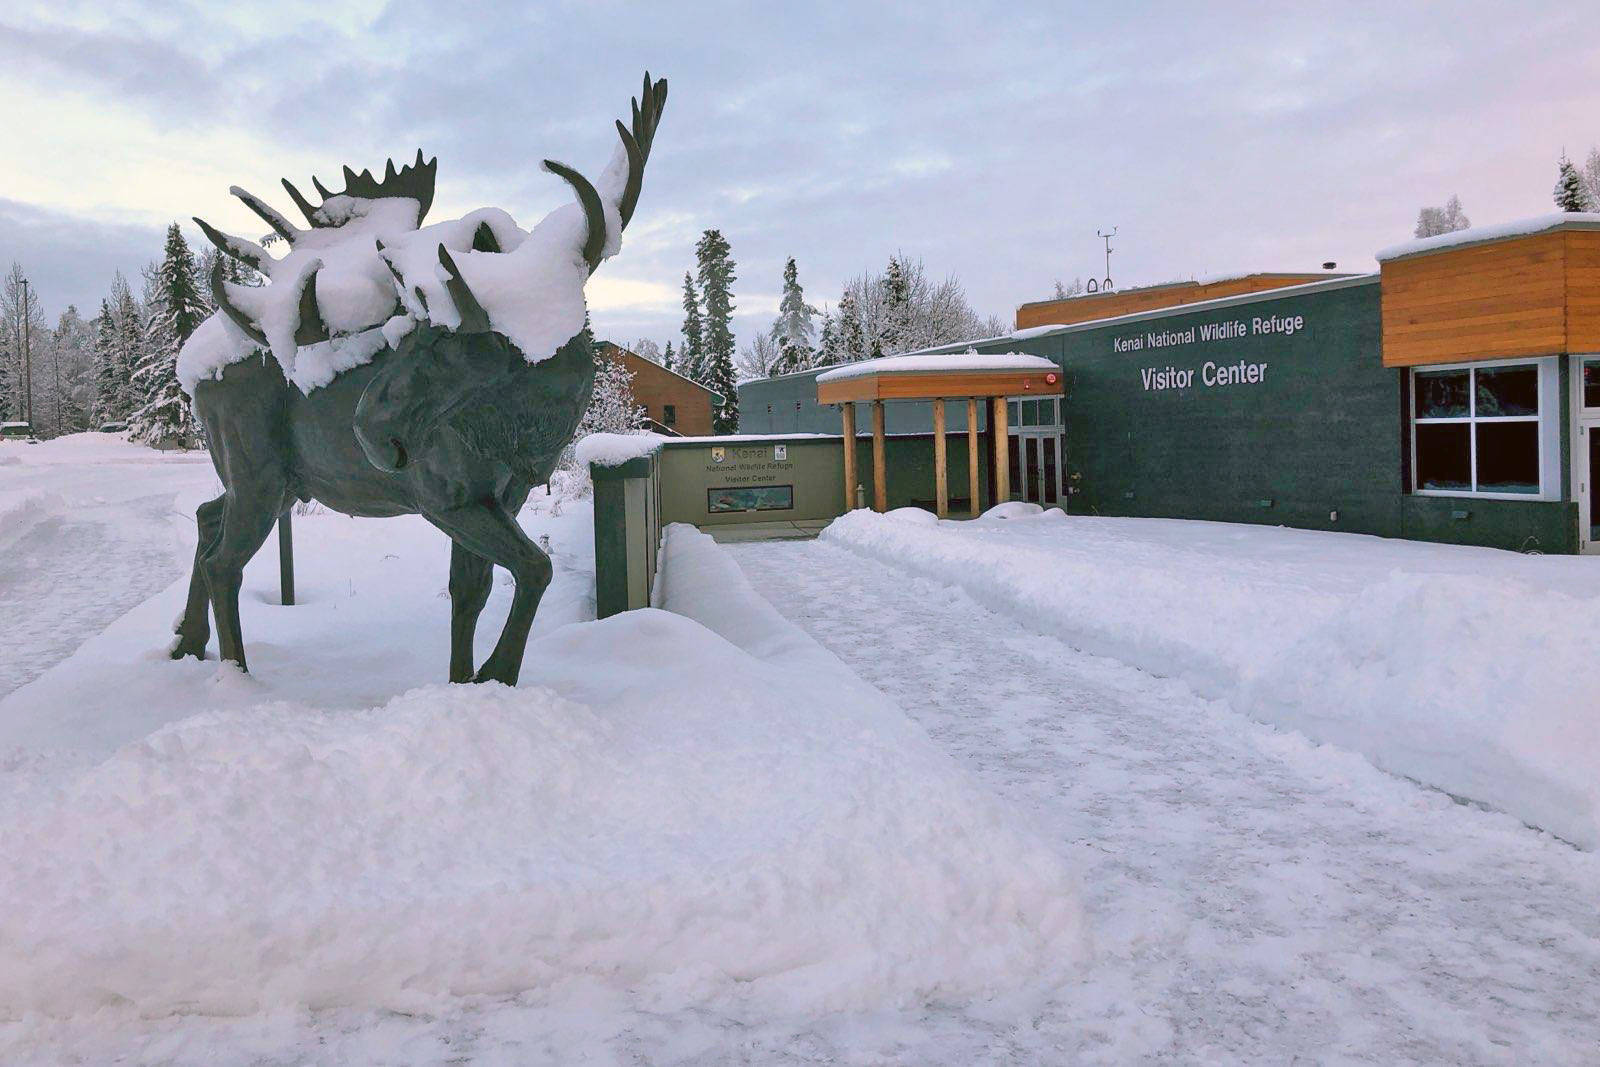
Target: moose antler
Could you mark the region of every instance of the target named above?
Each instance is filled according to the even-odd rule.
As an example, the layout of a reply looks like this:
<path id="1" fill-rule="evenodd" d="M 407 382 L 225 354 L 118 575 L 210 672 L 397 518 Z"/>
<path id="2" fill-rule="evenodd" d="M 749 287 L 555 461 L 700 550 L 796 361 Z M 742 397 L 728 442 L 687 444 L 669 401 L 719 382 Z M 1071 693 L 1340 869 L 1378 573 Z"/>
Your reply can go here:
<path id="1" fill-rule="evenodd" d="M 625 228 L 633 216 L 642 186 L 642 176 L 667 97 L 666 79 L 653 80 L 646 71 L 640 96 L 631 100 L 632 125 L 615 122 L 628 168 L 620 191 L 611 184 L 615 179 L 609 170 L 604 183 L 617 211 L 621 228 Z M 586 230 L 581 254 L 591 276 L 605 258 L 608 241 L 607 206 L 593 184 L 578 171 L 562 163 L 546 159 L 542 167 L 570 184 L 585 216 Z M 445 246 L 439 244 L 439 259 L 447 274 L 446 289 L 461 315 L 460 332 L 477 332 L 490 329 L 489 316 L 468 285 Z M 476 229 L 470 251 L 501 252 L 500 244 L 486 222 Z M 389 266 L 403 292 L 406 283 L 390 261 Z M 360 177 L 349 174 L 347 167 L 347 181 Z"/>
<path id="2" fill-rule="evenodd" d="M 336 196 L 371 199 L 408 198 L 416 200 L 419 206 L 417 221 L 419 227 L 430 209 L 434 196 L 438 157 L 425 161 L 420 148 L 414 162 L 397 169 L 392 159 L 386 160 L 385 176 L 380 180 L 368 169 L 358 174 L 347 165 L 342 168 L 346 186 L 342 193 L 333 193 L 313 174 L 311 183 L 325 203 Z M 328 228 L 337 225 L 318 213 L 323 205 L 314 205 L 287 179 L 281 179 L 285 189 L 312 228 Z"/>
<path id="3" fill-rule="evenodd" d="M 234 304 L 228 291 L 229 285 L 224 279 L 222 260 L 214 262 L 210 278 L 210 285 L 213 301 L 242 332 L 259 345 L 264 346 L 268 344 L 265 334 L 257 327 L 252 318 L 241 310 Z"/>

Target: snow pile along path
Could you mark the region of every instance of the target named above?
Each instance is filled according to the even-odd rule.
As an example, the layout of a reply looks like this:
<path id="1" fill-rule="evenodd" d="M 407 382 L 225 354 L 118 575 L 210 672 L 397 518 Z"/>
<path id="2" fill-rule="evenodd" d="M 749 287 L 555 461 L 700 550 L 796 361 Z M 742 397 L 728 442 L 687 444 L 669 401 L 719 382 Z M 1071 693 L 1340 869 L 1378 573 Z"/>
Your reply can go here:
<path id="1" fill-rule="evenodd" d="M 125 643 L 93 643 L 74 658 L 87 677 L 149 693 L 149 677 L 168 674 L 178 706 L 212 696 L 223 706 L 173 721 L 98 758 L 13 747 L 0 769 L 0 1018 L 119 1011 L 246 1014 L 293 1006 L 428 1010 L 452 997 L 603 983 L 658 1005 L 797 1012 L 881 1006 L 920 996 L 975 995 L 1071 970 L 1086 946 L 1075 882 L 1059 853 L 973 785 L 897 708 L 773 613 L 702 534 L 674 528 L 667 544 L 668 604 L 707 621 L 653 609 L 557 628 L 531 644 L 521 687 L 424 685 L 374 706 L 328 706 L 305 699 L 243 701 L 305 684 L 279 663 L 259 677 L 145 655 L 98 674 L 88 657 L 122 655 Z M 360 673 L 427 647 L 377 589 L 406 575 L 374 559 L 370 537 L 305 539 L 344 566 L 352 596 L 310 581 L 306 614 L 340 615 Z M 327 528 L 376 529 L 330 516 Z M 406 537 L 384 542 L 405 556 Z"/>
<path id="2" fill-rule="evenodd" d="M 1244 713 L 1362 753 L 1385 769 L 1499 808 L 1585 847 L 1600 847 L 1600 667 L 1593 650 L 1595 620 L 1600 618 L 1600 578 L 1590 561 L 1306 531 L 1170 520 L 1093 518 L 1006 504 L 978 522 L 926 524 L 856 510 L 826 529 L 825 540 L 963 589 L 980 602 L 1082 648 L 1188 682 L 1205 695 L 1226 698 Z"/>

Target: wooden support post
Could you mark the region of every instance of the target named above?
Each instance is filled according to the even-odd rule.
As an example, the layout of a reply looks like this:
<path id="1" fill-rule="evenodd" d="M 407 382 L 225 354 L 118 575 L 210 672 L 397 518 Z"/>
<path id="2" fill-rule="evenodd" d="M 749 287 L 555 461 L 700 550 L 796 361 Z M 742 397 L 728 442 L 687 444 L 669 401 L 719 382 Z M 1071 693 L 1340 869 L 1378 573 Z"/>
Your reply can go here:
<path id="1" fill-rule="evenodd" d="M 856 489 L 857 485 L 855 407 L 854 403 L 846 402 L 841 405 L 843 444 L 843 475 L 844 509 L 847 513 L 856 507 Z"/>
<path id="2" fill-rule="evenodd" d="M 995 479 L 994 494 L 997 503 L 1008 501 L 1010 497 L 1008 418 L 1007 402 L 1005 396 L 995 396 L 993 400 L 992 409 L 991 427 L 994 437 L 995 465 Z"/>
<path id="3" fill-rule="evenodd" d="M 883 400 L 873 400 L 872 405 L 874 500 L 874 509 L 881 514 L 887 511 L 884 416 Z"/>
<path id="4" fill-rule="evenodd" d="M 971 515 L 975 519 L 981 514 L 979 442 L 978 420 L 979 406 L 976 398 L 967 398 L 967 430 L 969 495 Z"/>
<path id="5" fill-rule="evenodd" d="M 280 573 L 280 597 L 282 605 L 291 606 L 295 603 L 292 521 L 292 505 L 280 515 L 278 522 L 278 538 Z"/>
<path id="6" fill-rule="evenodd" d="M 942 520 L 948 517 L 948 483 L 946 427 L 946 401 L 941 398 L 935 400 L 933 409 L 935 473 L 936 487 L 936 516 Z"/>

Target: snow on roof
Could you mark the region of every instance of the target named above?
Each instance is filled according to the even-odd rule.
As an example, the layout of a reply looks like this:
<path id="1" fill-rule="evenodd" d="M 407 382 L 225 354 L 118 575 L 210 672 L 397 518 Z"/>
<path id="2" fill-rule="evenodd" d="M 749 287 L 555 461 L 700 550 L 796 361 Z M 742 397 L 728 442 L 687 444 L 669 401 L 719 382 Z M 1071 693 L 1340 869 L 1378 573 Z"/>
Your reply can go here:
<path id="1" fill-rule="evenodd" d="M 659 451 L 666 439 L 660 435 L 652 433 L 622 434 L 618 433 L 595 433 L 587 436 L 578 442 L 575 451 L 577 461 L 584 466 L 592 464 L 604 467 L 620 466 L 632 460 L 649 456 Z"/>
<path id="2" fill-rule="evenodd" d="M 969 351 L 964 353 L 890 356 L 846 365 L 820 374 L 816 380 L 819 384 L 878 374 L 904 374 L 1003 371 L 1053 371 L 1057 369 L 1053 361 L 1040 356 L 1018 353 L 978 353 Z"/>
<path id="3" fill-rule="evenodd" d="M 1376 258 L 1380 262 L 1461 246 L 1535 234 L 1568 226 L 1585 229 L 1600 228 L 1600 213 L 1585 213 L 1569 212 L 1543 215 L 1499 224 L 1469 228 L 1435 236 L 1396 244 L 1377 251 Z"/>

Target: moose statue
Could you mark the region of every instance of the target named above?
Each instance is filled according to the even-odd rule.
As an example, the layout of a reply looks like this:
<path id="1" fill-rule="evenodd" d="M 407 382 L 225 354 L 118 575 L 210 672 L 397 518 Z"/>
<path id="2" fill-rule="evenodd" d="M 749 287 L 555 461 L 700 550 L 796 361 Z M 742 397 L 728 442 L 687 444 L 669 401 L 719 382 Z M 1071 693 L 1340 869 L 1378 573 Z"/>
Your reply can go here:
<path id="1" fill-rule="evenodd" d="M 197 508 L 198 541 L 188 595 L 171 654 L 204 658 L 214 614 L 221 660 L 247 667 L 238 609 L 243 570 L 289 505 L 309 499 L 351 516 L 420 515 L 450 538 L 451 681 L 517 682 L 531 625 L 552 573 L 551 563 L 515 519 L 533 486 L 546 483 L 590 401 L 595 370 L 584 330 L 583 282 L 615 251 L 638 202 L 644 168 L 666 99 L 668 85 L 647 75 L 630 124 L 615 123 L 621 143 L 597 185 L 553 160 L 543 166 L 570 184 L 577 198 L 526 232 L 494 207 L 422 227 L 433 198 L 436 160 L 387 169 L 383 179 L 344 168 L 345 190 L 335 194 L 313 179 L 323 203 L 315 206 L 286 180 L 282 184 L 310 226 L 301 230 L 262 200 L 236 187 L 231 191 L 269 226 L 287 253 L 275 258 L 262 244 L 228 235 L 195 220 L 218 249 L 266 279 L 264 285 L 241 284 L 242 271 L 220 257 L 210 279 L 217 312 L 198 329 L 179 354 L 178 376 L 191 396 L 225 492 Z M 494 650 L 475 673 L 472 642 L 498 563 L 516 582 L 508 618 Z"/>

